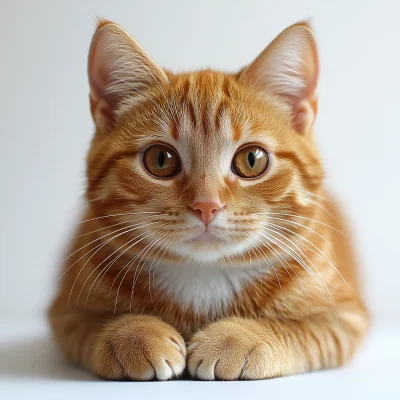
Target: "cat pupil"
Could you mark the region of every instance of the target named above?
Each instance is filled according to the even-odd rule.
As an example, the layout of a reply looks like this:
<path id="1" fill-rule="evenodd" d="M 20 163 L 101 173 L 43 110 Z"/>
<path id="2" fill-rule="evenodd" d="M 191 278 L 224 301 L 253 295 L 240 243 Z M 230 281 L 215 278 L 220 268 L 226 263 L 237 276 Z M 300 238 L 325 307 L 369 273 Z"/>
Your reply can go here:
<path id="1" fill-rule="evenodd" d="M 253 152 L 249 152 L 248 157 L 248 161 L 251 168 L 253 168 L 255 163 L 255 158 Z"/>
<path id="2" fill-rule="evenodd" d="M 165 155 L 163 151 L 159 153 L 158 158 L 158 164 L 160 168 L 162 168 L 164 164 L 165 160 Z"/>

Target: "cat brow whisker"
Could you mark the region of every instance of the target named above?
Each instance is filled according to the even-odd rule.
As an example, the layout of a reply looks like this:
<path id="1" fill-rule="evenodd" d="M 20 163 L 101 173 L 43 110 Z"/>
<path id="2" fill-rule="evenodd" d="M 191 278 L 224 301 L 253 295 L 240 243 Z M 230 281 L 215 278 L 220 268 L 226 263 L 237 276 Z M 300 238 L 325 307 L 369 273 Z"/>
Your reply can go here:
<path id="1" fill-rule="evenodd" d="M 242 116 L 244 108 L 246 104 L 248 98 L 253 89 L 258 82 L 263 75 L 264 77 L 265 72 L 263 72 L 254 82 L 251 86 L 247 92 L 246 96 L 243 103 L 242 104 L 240 111 L 236 116 L 234 123 L 236 126 L 236 123 L 240 120 L 238 119 Z M 240 121 L 243 122 L 243 120 Z"/>
<path id="2" fill-rule="evenodd" d="M 156 106 L 161 112 L 164 117 L 167 117 L 163 109 L 152 99 L 146 95 L 138 88 L 132 85 L 123 79 L 114 74 L 111 75 L 115 77 L 115 78 L 128 85 L 129 87 L 138 92 L 146 98 Z M 169 119 L 167 118 L 166 118 L 167 120 Z"/>
<path id="3" fill-rule="evenodd" d="M 272 85 L 272 83 L 269 85 L 261 91 L 258 94 L 254 100 L 251 104 L 245 115 L 243 116 L 242 121 L 245 121 L 248 114 L 251 110 L 253 106 L 260 97 L 262 95 L 268 90 L 269 90 Z"/>
<path id="4" fill-rule="evenodd" d="M 159 83 L 157 86 L 162 92 L 167 104 L 171 116 L 177 125 L 178 125 L 178 121 L 172 110 L 171 106 L 169 102 L 165 92 L 161 84 Z M 154 75 L 152 71 L 151 74 L 154 78 Z"/>
<path id="5" fill-rule="evenodd" d="M 174 107 L 175 115 L 179 118 L 178 106 L 177 105 L 176 98 L 173 86 L 171 80 L 169 80 L 169 85 L 172 97 L 172 103 Z M 181 113 L 182 115 L 182 111 L 181 109 Z"/>

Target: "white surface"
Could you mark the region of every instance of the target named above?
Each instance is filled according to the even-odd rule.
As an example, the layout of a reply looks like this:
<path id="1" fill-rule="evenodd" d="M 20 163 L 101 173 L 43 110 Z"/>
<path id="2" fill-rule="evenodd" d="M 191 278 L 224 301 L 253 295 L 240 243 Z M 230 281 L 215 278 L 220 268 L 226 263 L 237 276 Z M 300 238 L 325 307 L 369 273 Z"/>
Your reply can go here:
<path id="1" fill-rule="evenodd" d="M 69 231 L 75 224 L 78 205 L 84 186 L 84 158 L 93 129 L 89 108 L 86 68 L 87 55 L 96 15 L 115 20 L 129 30 L 160 65 L 176 70 L 209 66 L 234 70 L 249 62 L 285 27 L 300 19 L 312 17 L 321 53 L 320 105 L 316 133 L 322 148 L 328 172 L 328 183 L 346 202 L 346 211 L 351 217 L 358 238 L 369 302 L 377 320 L 400 322 L 399 303 L 398 235 L 400 194 L 398 150 L 400 146 L 399 122 L 400 62 L 399 40 L 400 36 L 400 2 L 395 0 L 342 0 L 334 1 L 312 0 L 255 0 L 149 1 L 137 0 L 115 1 L 47 0 L 35 1 L 1 0 L 0 5 L 0 83 L 0 222 L 0 316 L 36 316 L 46 306 L 54 290 L 61 252 Z"/>
<path id="2" fill-rule="evenodd" d="M 100 380 L 83 371 L 68 365 L 62 358 L 49 336 L 43 321 L 18 322 L 8 321 L 0 325 L 0 398 L 4 400 L 41 399 L 85 399 L 92 398 L 97 400 L 110 399 L 157 399 L 163 400 L 246 399 L 311 399 L 335 400 L 339 399 L 388 400 L 400 398 L 400 388 L 398 381 L 400 354 L 400 326 L 375 328 L 352 364 L 344 368 L 264 381 L 215 382 L 185 381 L 155 382 L 109 382 Z"/>
<path id="3" fill-rule="evenodd" d="M 7 321 L 7 317 L 23 318 L 41 313 L 54 290 L 62 246 L 75 222 L 80 198 L 84 187 L 84 158 L 93 129 L 89 109 L 86 59 L 96 15 L 115 20 L 129 30 L 160 65 L 176 70 L 210 66 L 234 70 L 250 62 L 283 28 L 298 20 L 311 16 L 321 51 L 320 102 L 316 133 L 326 161 L 329 185 L 343 198 L 358 237 L 369 302 L 377 321 L 389 323 L 400 320 L 400 271 L 398 260 L 398 236 L 400 195 L 398 150 L 400 146 L 399 122 L 400 62 L 399 40 L 400 36 L 400 2 L 393 0 L 253 0 L 137 1 L 76 0 L 54 1 L 1 0 L 0 5 L 0 87 L 0 321 Z M 134 383 L 101 382 L 64 364 L 48 338 L 42 324 L 23 324 L 0 322 L 0 396 L 2 400 L 25 398 L 55 399 L 64 398 L 128 399 L 132 398 L 161 399 L 289 398 L 294 399 L 400 399 L 398 380 L 400 355 L 399 344 L 400 329 L 376 329 L 352 366 L 344 369 L 261 382 L 207 383 L 198 382 Z"/>

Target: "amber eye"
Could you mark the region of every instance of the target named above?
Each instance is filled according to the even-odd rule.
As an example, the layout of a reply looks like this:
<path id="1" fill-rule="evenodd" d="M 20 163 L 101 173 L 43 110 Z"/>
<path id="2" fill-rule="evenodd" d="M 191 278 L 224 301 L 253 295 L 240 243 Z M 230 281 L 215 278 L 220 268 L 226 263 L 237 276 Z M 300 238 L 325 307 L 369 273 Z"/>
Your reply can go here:
<path id="1" fill-rule="evenodd" d="M 161 178 L 170 178 L 177 174 L 180 170 L 180 163 L 179 158 L 175 151 L 169 147 L 162 145 L 154 145 L 148 148 L 144 154 L 143 161 L 146 168 L 150 173 L 156 177 Z"/>
<path id="2" fill-rule="evenodd" d="M 267 152 L 262 148 L 258 146 L 254 145 L 250 145 L 243 148 L 238 151 L 235 155 L 233 159 L 232 165 L 232 169 L 234 173 L 243 178 L 254 178 L 259 176 L 263 174 L 266 170 L 269 164 L 269 157 Z"/>

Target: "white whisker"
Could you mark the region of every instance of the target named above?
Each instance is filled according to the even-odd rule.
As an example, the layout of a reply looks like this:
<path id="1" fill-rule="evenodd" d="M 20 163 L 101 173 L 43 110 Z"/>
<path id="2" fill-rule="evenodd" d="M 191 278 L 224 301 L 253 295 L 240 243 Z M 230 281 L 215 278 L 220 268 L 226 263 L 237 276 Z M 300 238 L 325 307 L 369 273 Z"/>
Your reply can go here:
<path id="1" fill-rule="evenodd" d="M 149 215 L 151 216 L 146 216 L 138 218 L 120 222 L 108 226 L 102 227 L 93 231 L 76 236 L 79 237 L 83 237 L 97 232 L 117 226 L 130 223 L 130 222 L 134 222 L 142 220 L 147 218 L 151 218 L 155 216 L 153 215 Z"/>
<path id="2" fill-rule="evenodd" d="M 302 236 L 291 230 L 280 226 L 275 224 L 273 224 L 266 222 L 267 225 L 276 227 L 276 229 L 288 231 L 297 236 L 308 243 L 312 246 L 317 250 L 318 250 L 318 253 L 312 249 L 310 248 L 299 240 L 295 238 L 292 239 L 295 240 L 307 249 L 324 260 L 325 261 L 335 270 L 342 279 L 347 286 L 353 291 L 355 290 L 351 287 L 351 286 L 346 280 L 340 272 L 333 263 L 326 255 L 324 252 L 323 252 L 316 246 L 310 241 Z"/>
<path id="3" fill-rule="evenodd" d="M 119 272 L 115 278 L 110 288 L 110 293 L 115 282 L 124 269 L 126 269 L 126 271 L 121 280 L 116 293 L 116 297 L 114 307 L 114 313 L 115 315 L 116 311 L 120 289 L 124 280 L 125 280 L 126 275 L 128 274 L 131 267 L 136 260 L 147 247 L 149 245 L 146 245 L 139 253 L 135 255 L 131 261 L 126 264 Z M 154 232 L 152 232 L 140 240 L 141 241 L 154 234 L 156 234 L 160 232 L 160 230 Z"/>
<path id="4" fill-rule="evenodd" d="M 253 245 L 255 245 L 261 253 L 262 257 L 266 260 L 267 264 L 272 268 L 277 279 L 277 281 L 279 285 L 281 297 L 281 315 L 283 315 L 283 293 L 281 283 L 278 275 L 276 270 L 273 265 L 273 264 L 269 258 L 259 246 L 256 242 L 253 242 Z M 250 238 L 247 239 L 251 240 Z"/>
<path id="5" fill-rule="evenodd" d="M 131 231 L 133 231 L 140 228 L 133 228 L 129 230 L 118 234 L 109 239 L 96 250 L 88 259 L 84 264 L 76 276 L 74 281 L 69 295 L 68 302 L 67 304 L 69 304 L 72 294 L 73 290 L 78 279 L 83 270 L 95 254 L 96 254 L 105 246 L 117 237 L 118 237 Z M 144 226 L 146 226 L 158 223 L 157 222 L 153 222 L 146 225 Z"/>
<path id="6" fill-rule="evenodd" d="M 321 238 L 330 248 L 335 256 L 336 256 L 335 252 L 332 246 L 328 240 L 325 237 L 315 230 L 303 224 L 287 219 L 280 218 L 276 217 L 272 217 L 268 215 L 264 215 L 269 217 L 267 218 L 288 223 L 298 226 L 312 232 Z"/>
<path id="7" fill-rule="evenodd" d="M 309 275 L 313 277 L 318 283 L 325 294 L 329 302 L 334 315 L 338 325 L 339 323 L 333 303 L 333 300 L 326 286 L 326 283 L 321 279 L 317 273 L 306 264 L 304 262 L 290 246 L 279 239 L 271 235 L 266 234 L 264 237 L 269 241 L 274 244 L 283 251 L 287 254 L 293 259 L 309 273 Z"/>
<path id="8" fill-rule="evenodd" d="M 133 215 L 144 214 L 154 214 L 152 215 L 159 214 L 157 215 L 163 214 L 160 212 L 131 212 L 127 213 L 123 213 L 106 215 L 93 218 L 85 220 L 79 222 L 78 225 L 81 224 L 92 221 L 96 220 L 101 219 L 119 216 Z"/>
<path id="9" fill-rule="evenodd" d="M 133 277 L 130 301 L 130 311 L 132 311 L 132 304 L 134 289 L 141 273 L 148 259 L 151 255 L 152 253 L 149 254 L 146 261 L 142 263 L 142 261 L 145 256 L 158 242 L 161 238 L 168 234 L 168 231 L 157 238 L 153 239 L 146 251 L 142 255 L 136 267 L 136 269 Z"/>
<path id="10" fill-rule="evenodd" d="M 274 213 L 268 213 L 268 215 L 272 215 L 289 216 L 296 218 L 304 219 L 306 220 L 320 224 L 333 230 L 342 235 L 343 235 L 343 233 L 337 229 L 323 222 L 310 218 L 298 215 L 291 214 L 285 213 L 278 213 L 272 212 Z"/>

